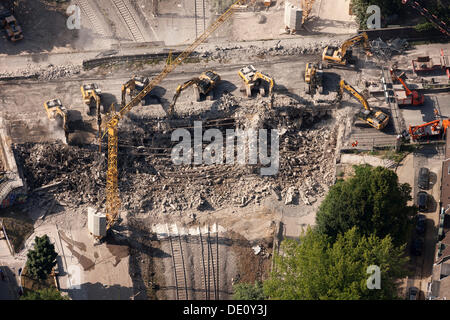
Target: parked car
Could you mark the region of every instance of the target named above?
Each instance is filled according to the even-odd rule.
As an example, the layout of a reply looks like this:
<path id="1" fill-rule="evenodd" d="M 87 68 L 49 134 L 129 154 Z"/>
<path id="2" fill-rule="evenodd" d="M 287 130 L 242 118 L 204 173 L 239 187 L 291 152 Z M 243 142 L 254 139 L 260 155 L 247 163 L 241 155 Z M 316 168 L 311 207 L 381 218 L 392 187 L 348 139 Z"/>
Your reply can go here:
<path id="1" fill-rule="evenodd" d="M 409 295 L 408 293 L 409 299 L 410 300 L 418 300 L 419 292 L 418 288 L 414 287 L 410 287 L 409 290 Z"/>
<path id="2" fill-rule="evenodd" d="M 422 235 L 425 233 L 426 225 L 426 217 L 423 215 L 419 214 L 418 216 L 417 214 L 416 230 L 417 234 Z"/>
<path id="3" fill-rule="evenodd" d="M 413 242 L 411 246 L 411 253 L 415 256 L 421 256 L 422 254 L 424 242 L 422 238 L 416 238 Z"/>
<path id="4" fill-rule="evenodd" d="M 428 209 L 428 195 L 427 193 L 423 191 L 419 191 L 417 195 L 417 205 L 420 212 L 426 212 Z"/>
<path id="5" fill-rule="evenodd" d="M 419 169 L 418 185 L 420 189 L 428 189 L 429 187 L 429 181 L 430 173 L 428 168 L 423 167 Z"/>

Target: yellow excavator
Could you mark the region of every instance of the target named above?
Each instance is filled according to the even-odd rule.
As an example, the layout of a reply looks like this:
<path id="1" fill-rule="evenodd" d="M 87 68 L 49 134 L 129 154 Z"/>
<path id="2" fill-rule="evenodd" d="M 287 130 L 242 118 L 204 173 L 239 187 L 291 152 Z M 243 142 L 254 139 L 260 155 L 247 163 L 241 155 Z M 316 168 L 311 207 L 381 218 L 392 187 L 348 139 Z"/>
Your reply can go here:
<path id="1" fill-rule="evenodd" d="M 192 85 L 194 89 L 194 92 L 197 102 L 204 98 L 205 99 L 213 99 L 214 95 L 214 89 L 219 81 L 221 80 L 220 76 L 214 71 L 209 70 L 202 73 L 199 77 L 193 78 L 178 86 L 175 94 L 169 107 L 169 116 L 174 115 L 174 107 L 178 98 L 182 91 Z"/>
<path id="2" fill-rule="evenodd" d="M 363 106 L 363 107 L 358 114 L 358 118 L 373 127 L 379 130 L 384 129 L 387 125 L 389 121 L 389 116 L 385 113 L 380 110 L 377 110 L 370 107 L 366 99 L 356 90 L 344 80 L 340 80 L 340 98 L 342 98 L 345 90 L 359 101 Z"/>
<path id="3" fill-rule="evenodd" d="M 306 85 L 305 88 L 305 92 L 308 94 L 314 95 L 316 88 L 320 95 L 321 94 L 323 93 L 323 72 L 322 65 L 321 63 L 317 64 L 313 63 L 307 63 L 305 69 L 304 77 Z"/>
<path id="4" fill-rule="evenodd" d="M 80 88 L 82 96 L 83 101 L 86 105 L 88 107 L 87 110 L 87 114 L 90 115 L 94 115 L 97 110 L 98 113 L 100 109 L 101 99 L 101 94 L 102 94 L 101 90 L 97 84 L 95 83 L 91 83 L 93 84 L 86 84 L 81 86 Z"/>
<path id="5" fill-rule="evenodd" d="M 87 106 L 87 114 L 92 117 L 96 113 L 97 117 L 98 133 L 98 137 L 99 149 L 101 144 L 100 138 L 101 140 L 101 126 L 102 122 L 101 111 L 101 97 L 102 93 L 100 87 L 95 83 L 90 84 L 86 84 L 81 86 L 81 90 L 83 101 Z"/>
<path id="6" fill-rule="evenodd" d="M 150 81 L 149 78 L 144 77 L 135 75 L 135 76 L 122 85 L 121 94 L 121 105 L 122 107 L 126 105 L 126 95 L 129 95 L 131 100 L 135 95 L 136 95 L 144 88 L 148 85 Z"/>
<path id="7" fill-rule="evenodd" d="M 68 113 L 67 109 L 63 106 L 61 100 L 59 99 L 54 99 L 47 101 L 44 103 L 44 107 L 47 113 L 47 115 L 50 120 L 54 120 L 57 121 L 58 126 L 62 128 L 64 130 L 66 141 L 67 143 L 68 137 Z"/>
<path id="8" fill-rule="evenodd" d="M 238 74 L 243 81 L 245 89 L 241 90 L 246 92 L 247 97 L 251 97 L 253 89 L 259 89 L 260 95 L 265 95 L 266 91 L 264 86 L 262 84 L 263 80 L 269 84 L 269 90 L 268 95 L 271 96 L 274 85 L 274 80 L 270 77 L 256 70 L 256 69 L 253 65 L 249 65 L 241 68 L 238 72 Z"/>
<path id="9" fill-rule="evenodd" d="M 340 65 L 346 65 L 351 63 L 352 52 L 350 49 L 352 46 L 362 41 L 363 41 L 363 46 L 366 51 L 366 53 L 370 55 L 370 47 L 366 31 L 362 33 L 357 35 L 343 42 L 343 43 L 340 47 L 330 46 L 326 46 L 323 51 L 322 58 L 323 61 L 328 63 L 329 62 L 334 63 Z"/>

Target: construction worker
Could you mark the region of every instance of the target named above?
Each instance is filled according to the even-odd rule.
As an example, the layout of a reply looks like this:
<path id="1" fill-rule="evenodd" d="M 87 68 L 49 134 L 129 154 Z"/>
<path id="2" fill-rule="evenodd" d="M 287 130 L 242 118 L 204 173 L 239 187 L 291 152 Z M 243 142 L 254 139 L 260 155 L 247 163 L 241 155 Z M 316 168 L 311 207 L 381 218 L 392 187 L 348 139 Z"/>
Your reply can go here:
<path id="1" fill-rule="evenodd" d="M 436 107 L 434 110 L 435 117 L 438 117 L 439 115 L 439 113 Z"/>

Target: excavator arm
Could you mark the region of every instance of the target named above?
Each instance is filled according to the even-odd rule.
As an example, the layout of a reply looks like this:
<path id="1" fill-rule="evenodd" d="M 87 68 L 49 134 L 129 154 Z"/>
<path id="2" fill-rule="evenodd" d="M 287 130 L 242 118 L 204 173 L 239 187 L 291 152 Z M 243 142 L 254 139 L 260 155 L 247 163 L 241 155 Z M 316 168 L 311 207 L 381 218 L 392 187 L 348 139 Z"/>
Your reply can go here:
<path id="1" fill-rule="evenodd" d="M 345 56 L 348 49 L 357 43 L 361 41 L 363 41 L 363 43 L 364 49 L 368 50 L 369 48 L 368 38 L 367 33 L 364 32 L 351 38 L 347 40 L 342 44 L 341 49 L 341 57 L 343 57 Z"/>
<path id="2" fill-rule="evenodd" d="M 121 92 L 121 107 L 123 108 L 126 104 L 126 96 L 127 90 L 129 90 L 131 95 L 131 93 L 135 87 L 135 80 L 133 79 L 131 79 L 126 82 L 126 83 L 122 85 Z"/>
<path id="3" fill-rule="evenodd" d="M 190 86 L 198 83 L 199 82 L 199 78 L 194 78 L 185 82 L 184 84 L 180 85 L 177 87 L 175 95 L 173 96 L 172 103 L 170 104 L 168 112 L 169 116 L 172 116 L 174 113 L 174 107 L 178 98 L 183 90 L 184 90 Z"/>
<path id="4" fill-rule="evenodd" d="M 344 80 L 341 80 L 340 83 L 341 96 L 343 96 L 343 94 L 344 90 L 348 91 L 351 95 L 355 97 L 363 106 L 365 110 L 370 110 L 367 100 L 357 91 L 350 85 Z"/>
<path id="5" fill-rule="evenodd" d="M 406 84 L 403 80 L 403 79 L 397 76 L 394 71 L 393 68 L 390 68 L 390 72 L 393 80 L 396 80 L 400 82 L 404 88 L 407 96 L 410 96 L 412 93 L 412 91 L 408 88 Z"/>
<path id="6" fill-rule="evenodd" d="M 106 210 L 107 230 L 114 224 L 118 217 L 120 205 L 120 201 L 118 191 L 118 170 L 117 166 L 118 148 L 118 144 L 117 129 L 119 121 L 132 109 L 139 104 L 142 99 L 171 72 L 180 64 L 202 43 L 225 22 L 233 15 L 234 11 L 240 4 L 244 4 L 248 0 L 237 0 L 214 22 L 189 46 L 173 60 L 171 64 L 166 64 L 161 73 L 156 76 L 129 102 L 117 112 L 112 111 L 109 119 L 106 123 L 108 138 L 108 165 L 106 187 Z"/>
<path id="7" fill-rule="evenodd" d="M 101 99 L 94 91 L 92 97 L 92 98 L 95 102 L 96 111 L 97 115 L 98 135 L 99 152 L 100 150 L 101 152 L 101 135 L 102 131 L 101 124 L 102 126 L 101 109 L 100 111 L 101 103 Z"/>
<path id="8" fill-rule="evenodd" d="M 63 130 L 64 130 L 66 134 L 68 130 L 67 125 L 67 114 L 61 110 L 61 109 L 57 107 L 55 111 L 56 115 L 58 115 L 62 118 L 63 124 Z"/>
<path id="9" fill-rule="evenodd" d="M 254 80 L 258 79 L 262 79 L 268 83 L 269 83 L 269 95 L 273 94 L 272 93 L 272 90 L 274 86 L 274 83 L 273 78 L 270 77 L 260 72 L 257 72 L 254 77 Z"/>

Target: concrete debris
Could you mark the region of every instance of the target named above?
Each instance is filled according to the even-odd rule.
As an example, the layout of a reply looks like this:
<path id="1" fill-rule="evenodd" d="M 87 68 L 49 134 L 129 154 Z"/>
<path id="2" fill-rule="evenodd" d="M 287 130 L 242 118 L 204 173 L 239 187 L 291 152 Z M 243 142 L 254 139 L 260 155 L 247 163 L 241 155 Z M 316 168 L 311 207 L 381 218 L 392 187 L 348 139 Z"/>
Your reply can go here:
<path id="1" fill-rule="evenodd" d="M 395 54 L 400 54 L 404 52 L 409 46 L 408 42 L 404 39 L 397 38 L 391 41 L 385 42 L 381 38 L 371 41 L 371 50 L 373 54 L 381 58 L 389 58 Z"/>
<path id="2" fill-rule="evenodd" d="M 82 66 L 78 65 L 69 65 L 55 66 L 51 64 L 44 68 L 43 67 L 36 69 L 29 68 L 25 69 L 18 69 L 13 72 L 0 72 L 0 78 L 17 77 L 33 77 L 44 81 L 70 77 L 74 75 L 80 74 L 82 70 Z"/>
<path id="3" fill-rule="evenodd" d="M 339 46 L 343 40 L 333 39 L 327 41 L 318 41 L 304 42 L 293 44 L 285 44 L 281 45 L 278 43 L 271 47 L 266 47 L 251 45 L 245 47 L 238 45 L 216 47 L 215 50 L 204 50 L 201 54 L 202 57 L 207 57 L 213 59 L 220 59 L 227 58 L 229 59 L 242 57 L 243 55 L 256 56 L 281 56 L 286 55 L 309 54 L 317 54 L 322 52 L 323 48 L 328 45 L 335 46 Z"/>
<path id="4" fill-rule="evenodd" d="M 297 191 L 295 187 L 289 187 L 288 192 L 287 190 L 285 202 L 286 205 L 293 204 L 296 197 Z"/>
<path id="5" fill-rule="evenodd" d="M 303 202 L 310 203 L 323 196 L 328 186 L 333 184 L 333 172 L 335 143 L 335 124 L 319 125 L 326 115 L 314 114 L 293 98 L 275 96 L 273 109 L 269 109 L 267 96 L 248 101 L 225 94 L 219 101 L 218 110 L 211 113 L 193 114 L 191 118 L 172 120 L 183 127 L 191 127 L 194 120 L 201 119 L 206 122 L 210 119 L 225 135 L 225 129 L 230 127 L 230 122 L 221 126 L 220 119 L 232 119 L 231 125 L 241 129 L 277 129 L 282 133 L 279 139 L 279 172 L 273 176 L 260 176 L 261 164 L 185 165 L 174 165 L 170 157 L 171 149 L 176 143 L 171 141 L 171 132 L 177 128 L 173 124 L 170 130 L 160 124 L 160 119 L 146 119 L 142 121 L 136 117 L 131 121 L 126 118 L 121 122 L 118 160 L 119 170 L 119 186 L 122 208 L 130 213 L 140 213 L 152 210 L 166 214 L 192 209 L 201 211 L 211 210 L 232 204 L 243 207 L 252 204 L 258 204 L 266 198 L 274 195 L 278 200 L 285 199 L 287 203 L 293 203 L 299 190 Z M 55 183 L 53 187 L 44 190 L 53 195 L 59 202 L 72 206 L 93 205 L 100 209 L 104 208 L 107 161 L 106 156 L 99 153 L 96 146 L 77 147 L 58 143 L 29 143 L 13 146 L 22 169 L 28 186 L 32 190 Z M 217 120 L 218 115 L 224 117 Z"/>
<path id="6" fill-rule="evenodd" d="M 262 249 L 261 246 L 257 245 L 257 246 L 252 247 L 253 250 L 256 256 L 257 255 L 261 252 Z"/>

